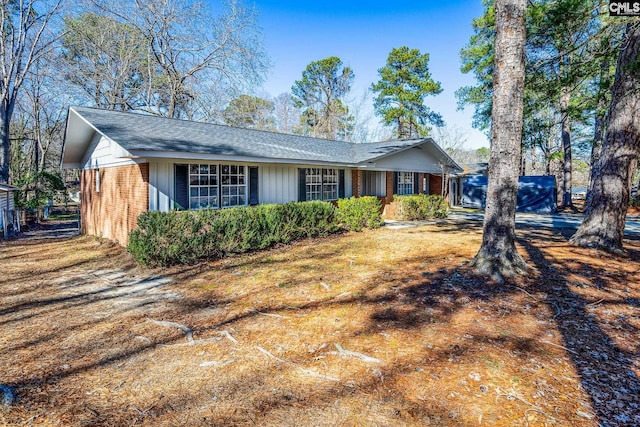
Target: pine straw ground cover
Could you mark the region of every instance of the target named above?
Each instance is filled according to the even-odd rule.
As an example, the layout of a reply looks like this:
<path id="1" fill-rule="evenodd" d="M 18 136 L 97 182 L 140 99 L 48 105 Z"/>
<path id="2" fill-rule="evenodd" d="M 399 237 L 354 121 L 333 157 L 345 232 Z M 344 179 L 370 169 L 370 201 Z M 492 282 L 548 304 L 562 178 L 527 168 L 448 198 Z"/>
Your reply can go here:
<path id="1" fill-rule="evenodd" d="M 0 410 L 0 424 L 17 425 L 436 425 L 640 425 L 640 285 L 638 277 L 640 241 L 626 240 L 627 258 L 570 247 L 562 233 L 532 229 L 518 230 L 519 250 L 536 269 L 529 277 L 499 286 L 472 275 L 463 264 L 477 252 L 482 234 L 477 224 L 444 222 L 405 230 L 382 229 L 304 241 L 270 250 L 187 267 L 152 271 L 137 269 L 121 248 L 89 237 L 41 241 L 18 240 L 0 245 L 2 272 L 0 279 L 0 383 L 13 387 L 18 401 Z"/>

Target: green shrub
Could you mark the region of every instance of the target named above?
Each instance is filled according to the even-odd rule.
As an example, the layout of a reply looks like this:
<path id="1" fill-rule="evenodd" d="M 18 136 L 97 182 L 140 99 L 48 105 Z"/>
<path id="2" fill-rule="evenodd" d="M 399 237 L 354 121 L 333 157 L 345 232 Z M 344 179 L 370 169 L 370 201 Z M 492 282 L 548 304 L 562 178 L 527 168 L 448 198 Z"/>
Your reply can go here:
<path id="1" fill-rule="evenodd" d="M 437 218 L 445 218 L 448 214 L 448 207 L 446 199 L 442 196 L 438 195 L 430 195 L 420 194 L 418 195 L 406 195 L 400 196 L 394 195 L 394 201 L 396 204 L 397 218 L 403 220 L 419 220 Z"/>
<path id="2" fill-rule="evenodd" d="M 636 197 L 631 196 L 629 202 L 629 206 L 634 207 L 640 207 L 640 196 L 634 196 Z"/>
<path id="3" fill-rule="evenodd" d="M 228 254 L 245 252 L 250 250 L 263 249 L 278 243 L 285 243 L 305 237 L 324 236 L 339 230 L 335 216 L 335 207 L 328 202 L 313 201 L 278 205 L 261 205 L 254 207 L 241 207 L 225 209 L 175 212 L 148 212 L 141 215 L 137 220 L 138 228 L 129 234 L 128 250 L 140 264 L 151 266 L 166 266 L 176 264 L 190 264 L 202 259 L 220 258 Z"/>
<path id="4" fill-rule="evenodd" d="M 345 226 L 348 230 L 360 231 L 364 228 L 377 228 L 381 226 L 383 222 L 381 215 L 382 203 L 374 196 L 364 196 L 357 198 L 339 199 L 337 203 L 338 207 L 337 214 L 337 219 L 339 223 Z"/>

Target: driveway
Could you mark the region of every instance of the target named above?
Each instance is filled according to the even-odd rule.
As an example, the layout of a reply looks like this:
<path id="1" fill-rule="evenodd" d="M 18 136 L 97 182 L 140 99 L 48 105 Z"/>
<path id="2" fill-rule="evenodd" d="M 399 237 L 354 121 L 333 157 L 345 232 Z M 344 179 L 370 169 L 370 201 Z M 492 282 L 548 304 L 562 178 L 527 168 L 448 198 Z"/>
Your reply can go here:
<path id="1" fill-rule="evenodd" d="M 583 214 L 563 213 L 516 213 L 516 227 L 534 227 L 558 229 L 577 229 L 583 220 Z M 450 212 L 449 217 L 444 221 L 467 222 L 476 222 L 481 223 L 484 218 L 484 212 L 480 211 L 472 212 L 455 210 Z M 385 226 L 392 229 L 399 229 L 431 224 L 441 220 L 417 221 L 407 221 L 385 220 Z M 636 216 L 627 216 L 625 231 L 625 236 L 640 236 L 640 217 Z"/>

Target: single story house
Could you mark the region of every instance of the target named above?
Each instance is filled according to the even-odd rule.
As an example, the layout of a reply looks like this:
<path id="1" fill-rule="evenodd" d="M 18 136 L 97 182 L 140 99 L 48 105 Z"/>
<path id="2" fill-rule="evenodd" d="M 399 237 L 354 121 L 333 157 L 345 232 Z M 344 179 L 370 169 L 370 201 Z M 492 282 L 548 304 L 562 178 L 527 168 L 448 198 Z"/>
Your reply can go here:
<path id="1" fill-rule="evenodd" d="M 63 168 L 81 168 L 81 227 L 84 233 L 102 236 L 126 245 L 129 232 L 135 228 L 137 217 L 145 211 L 167 211 L 178 209 L 220 208 L 308 200 L 335 200 L 343 197 L 374 195 L 389 203 L 394 194 L 442 193 L 442 170 L 459 171 L 459 166 L 430 138 L 360 144 L 307 137 L 146 115 L 81 107 L 70 107 L 66 125 L 62 162 Z"/>

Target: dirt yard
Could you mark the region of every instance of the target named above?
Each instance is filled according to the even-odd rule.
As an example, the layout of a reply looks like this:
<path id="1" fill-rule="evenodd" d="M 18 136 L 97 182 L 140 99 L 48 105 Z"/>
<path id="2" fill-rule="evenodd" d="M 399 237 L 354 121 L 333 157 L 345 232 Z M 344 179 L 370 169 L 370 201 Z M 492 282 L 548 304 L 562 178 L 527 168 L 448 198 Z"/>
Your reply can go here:
<path id="1" fill-rule="evenodd" d="M 479 248 L 481 232 L 477 224 L 451 222 L 400 230 L 382 229 L 299 242 L 290 246 L 182 268 L 149 271 L 137 268 L 122 248 L 91 237 L 16 240 L 0 244 L 0 383 L 10 387 L 17 400 L 10 406 L 0 406 L 0 424 L 15 425 L 390 425 L 549 425 L 640 425 L 640 241 L 626 241 L 628 257 L 617 257 L 569 246 L 562 230 L 523 229 L 518 231 L 519 249 L 533 268 L 529 277 L 499 286 L 472 275 L 465 265 Z"/>

